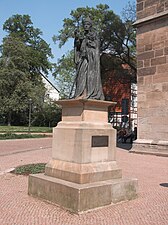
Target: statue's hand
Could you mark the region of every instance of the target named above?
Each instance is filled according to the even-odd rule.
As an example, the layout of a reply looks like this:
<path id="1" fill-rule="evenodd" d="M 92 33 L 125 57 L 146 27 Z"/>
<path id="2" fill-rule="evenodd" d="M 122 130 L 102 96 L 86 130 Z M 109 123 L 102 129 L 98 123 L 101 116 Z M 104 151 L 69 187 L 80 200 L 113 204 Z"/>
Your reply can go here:
<path id="1" fill-rule="evenodd" d="M 88 40 L 87 42 L 87 46 L 90 47 L 95 48 L 96 46 L 96 42 L 94 41 Z"/>
<path id="2" fill-rule="evenodd" d="M 86 57 L 86 51 L 82 51 L 81 54 L 82 59 L 83 58 Z"/>
<path id="3" fill-rule="evenodd" d="M 85 59 L 83 58 L 87 59 L 87 52 L 86 51 L 82 51 L 81 54 L 81 58 L 82 58 Z"/>

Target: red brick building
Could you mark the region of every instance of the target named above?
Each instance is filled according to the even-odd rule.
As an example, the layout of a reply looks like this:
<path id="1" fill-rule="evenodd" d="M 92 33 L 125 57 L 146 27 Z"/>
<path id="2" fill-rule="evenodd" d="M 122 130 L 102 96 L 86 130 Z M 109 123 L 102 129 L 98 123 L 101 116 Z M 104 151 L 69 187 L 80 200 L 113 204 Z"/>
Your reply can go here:
<path id="1" fill-rule="evenodd" d="M 116 102 L 116 106 L 110 109 L 109 112 L 110 116 L 109 121 L 110 119 L 114 127 L 120 127 L 122 122 L 122 116 L 126 116 L 128 117 L 128 121 L 129 127 L 135 128 L 133 127 L 137 125 L 136 116 L 137 107 L 136 104 L 136 84 L 135 84 L 131 81 L 131 77 L 129 69 L 127 65 L 122 65 L 122 70 L 116 71 L 118 70 L 112 70 L 108 71 L 106 75 L 106 79 L 103 84 L 103 89 L 105 96 L 106 100 L 110 100 L 111 101 Z M 123 111 L 123 107 L 125 108 Z"/>

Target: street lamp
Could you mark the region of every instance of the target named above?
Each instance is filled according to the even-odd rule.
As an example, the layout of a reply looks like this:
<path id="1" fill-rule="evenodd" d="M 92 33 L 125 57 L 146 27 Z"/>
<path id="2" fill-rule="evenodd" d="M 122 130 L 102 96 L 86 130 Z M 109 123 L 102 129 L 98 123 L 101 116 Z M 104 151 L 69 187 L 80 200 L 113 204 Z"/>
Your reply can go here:
<path id="1" fill-rule="evenodd" d="M 28 131 L 30 133 L 31 122 L 31 118 L 32 104 L 32 99 L 30 97 L 29 102 L 29 118 Z"/>

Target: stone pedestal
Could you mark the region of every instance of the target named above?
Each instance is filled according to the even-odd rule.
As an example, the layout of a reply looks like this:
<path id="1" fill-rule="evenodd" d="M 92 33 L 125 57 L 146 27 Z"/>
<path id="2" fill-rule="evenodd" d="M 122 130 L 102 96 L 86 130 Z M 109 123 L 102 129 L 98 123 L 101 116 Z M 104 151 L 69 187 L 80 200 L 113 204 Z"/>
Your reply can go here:
<path id="1" fill-rule="evenodd" d="M 168 155 L 168 34 L 168 4 L 167 0 L 158 1 L 142 0 L 137 2 L 137 20 L 135 24 L 137 28 L 137 65 L 138 91 L 137 96 L 138 102 L 138 125 L 137 129 L 138 139 L 134 143 L 131 152 L 153 154 L 165 156 Z"/>
<path id="2" fill-rule="evenodd" d="M 29 176 L 29 194 L 60 205 L 74 212 L 78 213 L 113 203 L 132 199 L 136 197 L 137 181 L 136 179 L 122 179 L 122 172 L 116 162 L 116 132 L 107 121 L 108 117 L 108 107 L 114 103 L 104 101 L 90 100 L 82 100 L 68 100 L 58 101 L 57 103 L 62 106 L 62 121 L 54 128 L 52 150 L 52 160 L 46 165 L 45 174 L 33 175 Z"/>

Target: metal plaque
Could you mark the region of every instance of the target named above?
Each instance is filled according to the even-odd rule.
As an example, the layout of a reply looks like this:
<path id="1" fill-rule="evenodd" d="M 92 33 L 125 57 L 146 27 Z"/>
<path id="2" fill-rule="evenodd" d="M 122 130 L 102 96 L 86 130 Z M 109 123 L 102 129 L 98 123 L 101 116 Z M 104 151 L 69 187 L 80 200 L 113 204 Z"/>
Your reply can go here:
<path id="1" fill-rule="evenodd" d="M 91 146 L 94 147 L 108 147 L 109 141 L 109 137 L 107 136 L 92 136 L 92 141 Z"/>

